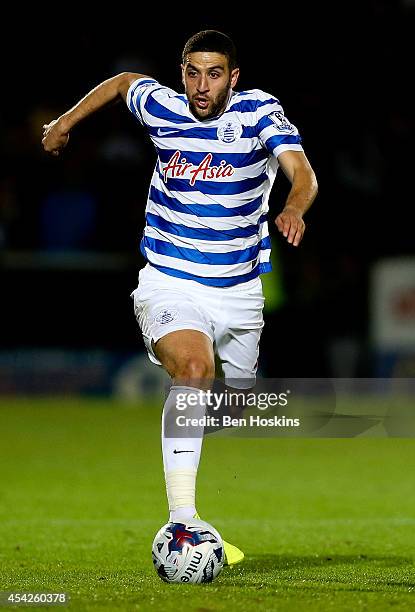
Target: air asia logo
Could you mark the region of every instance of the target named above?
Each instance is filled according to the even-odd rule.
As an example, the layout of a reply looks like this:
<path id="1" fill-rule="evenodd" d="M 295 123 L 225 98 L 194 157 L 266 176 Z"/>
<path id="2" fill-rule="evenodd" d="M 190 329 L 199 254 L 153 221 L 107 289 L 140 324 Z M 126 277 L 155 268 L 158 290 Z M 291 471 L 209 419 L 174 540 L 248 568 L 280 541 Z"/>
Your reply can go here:
<path id="1" fill-rule="evenodd" d="M 211 166 L 211 162 L 214 156 L 209 152 L 197 166 L 188 162 L 186 158 L 181 158 L 181 151 L 176 151 L 166 164 L 163 169 L 164 182 L 166 183 L 169 178 L 181 178 L 190 175 L 190 185 L 194 186 L 196 180 L 212 180 L 225 178 L 233 175 L 235 170 L 231 164 L 227 164 L 226 160 L 222 160 L 218 166 Z"/>

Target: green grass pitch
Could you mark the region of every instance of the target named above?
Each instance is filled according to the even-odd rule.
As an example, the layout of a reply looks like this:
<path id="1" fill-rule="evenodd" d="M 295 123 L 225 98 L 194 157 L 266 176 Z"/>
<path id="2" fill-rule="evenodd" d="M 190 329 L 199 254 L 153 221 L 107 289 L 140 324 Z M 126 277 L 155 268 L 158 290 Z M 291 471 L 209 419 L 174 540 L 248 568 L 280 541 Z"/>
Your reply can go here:
<path id="1" fill-rule="evenodd" d="M 206 438 L 198 479 L 198 509 L 202 517 L 213 524 L 225 538 L 241 547 L 247 555 L 243 565 L 224 569 L 216 581 L 209 585 L 170 585 L 162 583 L 151 566 L 151 543 L 157 529 L 167 520 L 159 436 L 160 407 L 124 405 L 111 401 L 66 399 L 0 401 L 0 591 L 69 593 L 71 610 L 237 611 L 254 610 L 415 610 L 415 452 L 413 439 L 268 439 Z"/>

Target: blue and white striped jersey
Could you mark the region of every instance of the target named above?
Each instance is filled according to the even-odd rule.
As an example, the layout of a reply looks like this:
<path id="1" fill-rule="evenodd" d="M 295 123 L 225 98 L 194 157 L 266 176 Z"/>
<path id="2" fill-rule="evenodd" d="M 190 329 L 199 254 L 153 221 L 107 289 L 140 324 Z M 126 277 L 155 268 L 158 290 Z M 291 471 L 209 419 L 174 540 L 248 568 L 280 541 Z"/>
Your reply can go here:
<path id="1" fill-rule="evenodd" d="M 147 128 L 159 156 L 150 185 L 146 210 L 146 224 L 141 242 L 141 251 L 150 264 L 165 274 L 196 281 L 209 286 L 227 287 L 248 281 L 271 269 L 270 258 L 270 241 L 267 222 L 268 200 L 278 167 L 278 155 L 287 150 L 302 151 L 301 140 L 296 127 L 287 120 L 278 99 L 260 90 L 249 90 L 238 93 L 232 91 L 225 111 L 220 116 L 204 121 L 197 120 L 190 111 L 187 98 L 149 78 L 141 78 L 132 83 L 127 94 L 127 104 L 134 116 Z"/>

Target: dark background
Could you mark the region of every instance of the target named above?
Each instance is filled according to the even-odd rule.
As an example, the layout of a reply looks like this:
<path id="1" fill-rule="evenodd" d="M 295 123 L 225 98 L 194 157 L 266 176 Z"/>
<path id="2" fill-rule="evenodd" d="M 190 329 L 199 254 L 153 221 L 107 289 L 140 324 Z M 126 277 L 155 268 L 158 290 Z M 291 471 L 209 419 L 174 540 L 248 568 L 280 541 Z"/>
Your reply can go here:
<path id="1" fill-rule="evenodd" d="M 211 6 L 196 14 L 192 7 L 179 5 L 167 15 L 162 8 L 149 17 L 128 11 L 72 20 L 66 15 L 12 21 L 4 33 L 2 44 L 4 94 L 0 124 L 2 132 L 0 186 L 1 345 L 6 350 L 36 347 L 121 351 L 141 351 L 143 347 L 128 294 L 136 287 L 138 270 L 145 264 L 138 250 L 149 182 L 156 156 L 149 138 L 121 102 L 96 114 L 72 130 L 68 149 L 57 159 L 48 157 L 41 148 L 42 126 L 69 108 L 99 82 L 125 69 L 152 75 L 168 86 L 180 90 L 180 53 L 188 37 L 202 29 L 219 29 L 232 37 L 239 51 L 241 75 L 237 90 L 259 88 L 278 96 L 290 120 L 299 128 L 306 153 L 317 175 L 320 189 L 317 200 L 306 216 L 307 231 L 299 250 L 287 245 L 271 225 L 280 210 L 289 187 L 283 175 L 279 173 L 270 200 L 270 228 L 275 237 L 284 296 L 278 309 L 267 313 L 260 363 L 263 374 L 288 376 L 373 375 L 373 359 L 368 333 L 369 325 L 368 292 L 372 265 L 384 257 L 414 254 L 414 210 L 411 184 L 413 120 L 409 84 L 413 77 L 414 6 L 409 2 L 361 2 L 358 8 L 341 6 L 328 10 L 280 5 L 236 8 L 223 16 L 221 7 Z"/>

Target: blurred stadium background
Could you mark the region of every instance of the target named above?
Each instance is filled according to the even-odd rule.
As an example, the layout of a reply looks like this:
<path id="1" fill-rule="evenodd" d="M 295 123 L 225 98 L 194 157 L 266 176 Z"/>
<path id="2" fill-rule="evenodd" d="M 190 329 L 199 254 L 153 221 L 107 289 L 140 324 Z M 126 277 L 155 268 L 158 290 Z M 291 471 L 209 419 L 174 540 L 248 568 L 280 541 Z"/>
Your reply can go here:
<path id="1" fill-rule="evenodd" d="M 9 93 L 2 98 L 2 162 L 0 170 L 0 223 L 1 315 L 0 393 L 102 393 L 134 398 L 159 375 L 146 361 L 129 294 L 136 286 L 138 270 L 144 263 L 138 249 L 148 186 L 155 158 L 149 138 L 121 103 L 101 112 L 73 130 L 67 152 L 59 159 L 48 158 L 41 149 L 42 124 L 56 118 L 99 82 L 125 69 L 147 73 L 174 88 L 180 88 L 180 52 L 187 38 L 198 29 L 218 28 L 233 37 L 239 50 L 241 70 L 240 89 L 259 87 L 279 97 L 291 121 L 299 126 L 307 154 L 318 175 L 321 193 L 306 218 L 308 227 L 302 247 L 296 251 L 282 241 L 273 227 L 275 273 L 263 278 L 267 295 L 266 326 L 262 339 L 260 373 L 266 376 L 350 377 L 411 376 L 415 370 L 415 210 L 411 203 L 413 109 L 407 89 L 411 66 L 411 33 L 414 23 L 413 1 L 361 3 L 358 14 L 340 10 L 321 21 L 315 10 L 295 15 L 279 10 L 247 20 L 239 12 L 224 18 L 179 17 L 137 21 L 121 19 L 99 26 L 84 22 L 75 26 L 50 23 L 45 31 L 34 28 L 5 31 L 2 42 L 5 61 L 3 77 Z M 288 190 L 287 181 L 280 175 L 271 198 L 270 228 Z M 14 52 L 19 45 L 23 59 L 19 64 Z"/>
<path id="2" fill-rule="evenodd" d="M 144 262 L 138 250 L 147 192 L 155 157 L 150 141 L 121 102 L 97 114 L 73 130 L 67 150 L 58 160 L 46 156 L 41 148 L 42 125 L 57 117 L 101 81 L 125 69 L 150 74 L 172 88 L 180 88 L 180 52 L 187 38 L 200 29 L 215 28 L 230 34 L 239 49 L 241 70 L 240 89 L 260 88 L 277 96 L 303 136 L 305 150 L 318 176 L 321 193 L 306 217 L 307 232 L 298 251 L 283 242 L 272 225 L 289 188 L 281 175 L 270 198 L 274 272 L 263 277 L 267 301 L 259 367 L 260 374 L 271 378 L 371 377 L 415 377 L 415 251 L 412 177 L 413 105 L 409 93 L 413 60 L 414 0 L 370 0 L 353 4 L 309 5 L 205 6 L 176 5 L 156 10 L 112 5 L 88 18 L 74 7 L 50 13 L 43 7 L 19 7 L 20 17 L 3 23 L 0 50 L 2 65 L 0 200 L 0 482 L 0 589 L 68 591 L 77 609 L 178 609 L 184 591 L 173 591 L 154 574 L 149 553 L 154 533 L 167 518 L 159 435 L 161 403 L 153 394 L 164 385 L 164 374 L 148 362 L 129 297 Z M 414 489 L 411 477 L 415 458 L 411 436 L 414 420 L 399 421 L 398 432 L 369 429 L 373 439 L 235 439 L 206 436 L 198 482 L 198 505 L 200 513 L 247 553 L 243 567 L 224 573 L 211 589 L 191 593 L 193 609 L 251 609 L 255 605 L 267 610 L 387 609 L 413 610 Z M 385 412 L 398 404 L 385 395 Z M 371 403 L 361 402 L 362 412 L 370 414 Z"/>

